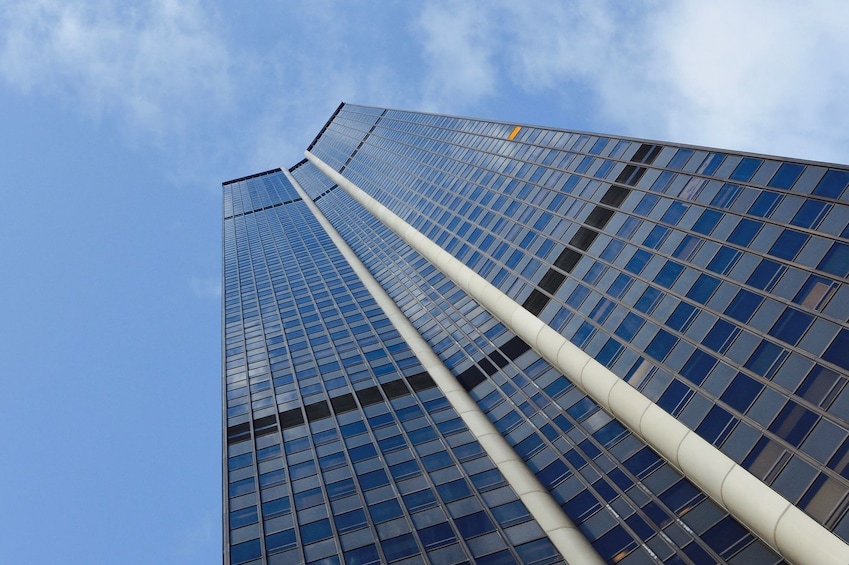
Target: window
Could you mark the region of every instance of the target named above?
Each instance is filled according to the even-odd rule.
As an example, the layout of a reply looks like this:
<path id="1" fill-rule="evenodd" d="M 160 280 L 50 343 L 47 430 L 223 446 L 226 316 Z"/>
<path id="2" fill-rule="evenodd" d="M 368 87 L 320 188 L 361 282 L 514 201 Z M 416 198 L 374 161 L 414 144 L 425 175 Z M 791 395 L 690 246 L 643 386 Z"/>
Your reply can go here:
<path id="1" fill-rule="evenodd" d="M 789 229 L 785 229 L 777 239 L 771 248 L 768 253 L 773 256 L 788 260 L 793 260 L 799 252 L 808 239 L 808 235 Z"/>
<path id="2" fill-rule="evenodd" d="M 849 182 L 849 172 L 843 171 L 832 170 L 827 171 L 814 189 L 813 194 L 826 197 L 834 198 L 838 198 L 846 187 Z"/>
<path id="3" fill-rule="evenodd" d="M 738 373 L 723 393 L 720 398 L 724 402 L 741 413 L 745 413 L 751 405 L 754 400 L 760 393 L 764 386 L 748 376 L 742 373 Z"/>
<path id="4" fill-rule="evenodd" d="M 781 315 L 769 332 L 769 334 L 783 341 L 795 346 L 813 321 L 813 316 L 788 307 Z"/>
<path id="5" fill-rule="evenodd" d="M 768 186 L 781 189 L 789 189 L 796 181 L 804 169 L 804 166 L 798 164 L 788 163 L 783 163 L 772 177 L 768 184 Z"/>

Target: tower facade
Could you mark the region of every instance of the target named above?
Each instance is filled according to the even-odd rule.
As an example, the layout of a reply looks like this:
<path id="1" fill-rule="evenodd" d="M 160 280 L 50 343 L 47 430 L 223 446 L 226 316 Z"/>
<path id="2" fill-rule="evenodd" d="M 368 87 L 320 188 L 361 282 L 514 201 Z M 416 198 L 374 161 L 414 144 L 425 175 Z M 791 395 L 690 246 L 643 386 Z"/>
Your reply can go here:
<path id="1" fill-rule="evenodd" d="M 849 556 L 849 393 L 849 216 L 847 167 L 545 128 L 342 104 L 295 166 L 224 182 L 223 354 L 225 563 L 602 563 L 702 563 L 847 562 Z"/>

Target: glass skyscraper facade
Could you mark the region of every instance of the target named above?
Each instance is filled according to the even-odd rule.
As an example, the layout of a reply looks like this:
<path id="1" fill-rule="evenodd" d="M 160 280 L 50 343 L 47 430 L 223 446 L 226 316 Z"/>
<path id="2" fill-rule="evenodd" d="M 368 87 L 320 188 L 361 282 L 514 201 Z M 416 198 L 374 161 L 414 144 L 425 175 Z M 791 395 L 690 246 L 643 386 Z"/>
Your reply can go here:
<path id="1" fill-rule="evenodd" d="M 273 170 L 224 183 L 223 277 L 224 561 L 231 564 L 320 563 L 707 563 L 848 562 L 849 551 L 849 292 L 849 169 L 841 166 L 539 127 L 341 104 L 308 149 L 307 158 L 287 170 Z M 578 534 L 568 544 L 559 535 L 566 530 Z"/>

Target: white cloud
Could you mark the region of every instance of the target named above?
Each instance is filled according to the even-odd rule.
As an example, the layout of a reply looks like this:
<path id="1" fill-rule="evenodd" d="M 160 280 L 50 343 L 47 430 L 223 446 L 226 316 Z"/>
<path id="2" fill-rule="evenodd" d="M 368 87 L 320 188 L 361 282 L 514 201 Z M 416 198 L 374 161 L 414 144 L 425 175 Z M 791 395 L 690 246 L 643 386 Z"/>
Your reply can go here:
<path id="1" fill-rule="evenodd" d="M 207 12 L 194 0 L 152 0 L 131 8 L 104 2 L 26 0 L 5 6 L 0 21 L 0 77 L 24 92 L 45 91 L 96 115 L 112 112 L 148 133 L 163 134 L 178 132 L 187 125 L 189 116 L 225 106 L 230 94 L 229 54 L 212 30 Z"/>
<path id="2" fill-rule="evenodd" d="M 558 95 L 565 103 L 583 97 L 587 111 L 599 112 L 591 121 L 616 133 L 824 160 L 846 161 L 849 150 L 849 117 L 844 100 L 849 84 L 849 39 L 843 24 L 849 17 L 849 5 L 839 0 L 818 0 L 805 3 L 763 0 L 702 2 L 693 0 L 622 3 L 588 1 L 564 3 L 496 0 L 485 3 L 438 3 L 422 9 L 418 37 L 427 65 L 423 94 L 427 107 L 458 106 L 463 109 L 502 95 L 508 84 L 557 107 Z"/>
<path id="3" fill-rule="evenodd" d="M 726 1 L 709 3 L 675 3 L 648 22 L 659 30 L 654 40 L 655 68 L 661 85 L 668 88 L 669 94 L 660 98 L 669 108 L 661 114 L 670 135 L 680 137 L 698 135 L 703 143 L 739 147 L 788 155 L 845 161 L 849 144 L 849 115 L 846 111 L 845 94 L 849 84 L 849 38 L 842 23 L 849 17 L 849 5 L 842 2 L 821 1 L 804 3 L 755 1 L 737 2 Z"/>
<path id="4" fill-rule="evenodd" d="M 473 102 L 496 92 L 499 77 L 494 55 L 501 38 L 492 15 L 482 4 L 475 2 L 442 2 L 425 5 L 414 29 L 420 36 L 423 48 L 423 57 L 427 70 L 424 80 L 422 97 L 424 105 L 427 109 L 437 110 L 449 103 L 460 103 Z"/>

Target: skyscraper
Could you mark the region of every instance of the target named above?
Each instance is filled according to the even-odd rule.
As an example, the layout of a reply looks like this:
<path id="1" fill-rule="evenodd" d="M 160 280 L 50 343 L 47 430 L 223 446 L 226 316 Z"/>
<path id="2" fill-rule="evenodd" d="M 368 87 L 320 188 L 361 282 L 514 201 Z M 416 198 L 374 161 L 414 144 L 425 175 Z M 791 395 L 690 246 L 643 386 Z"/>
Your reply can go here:
<path id="1" fill-rule="evenodd" d="M 849 169 L 841 166 L 532 126 L 341 104 L 296 165 L 224 182 L 223 350 L 225 563 L 600 563 L 703 563 L 849 563 L 849 307 Z"/>

